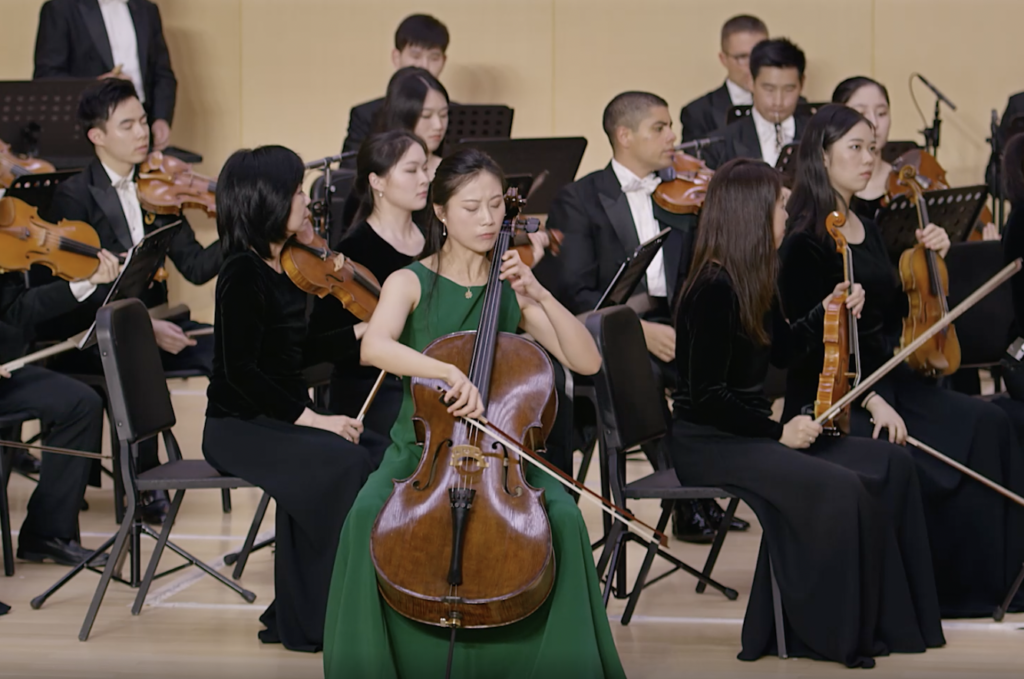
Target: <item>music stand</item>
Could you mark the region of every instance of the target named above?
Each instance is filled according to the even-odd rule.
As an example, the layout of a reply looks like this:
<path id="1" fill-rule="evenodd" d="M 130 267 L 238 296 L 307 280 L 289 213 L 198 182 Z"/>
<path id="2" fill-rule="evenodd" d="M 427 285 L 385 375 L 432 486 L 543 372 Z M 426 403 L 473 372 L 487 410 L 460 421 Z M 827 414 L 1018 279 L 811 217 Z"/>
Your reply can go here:
<path id="1" fill-rule="evenodd" d="M 608 287 L 595 307 L 595 311 L 606 307 L 625 304 L 633 294 L 654 258 L 661 249 L 672 229 L 666 227 L 654 237 L 638 246 L 634 251 L 620 266 Z"/>
<path id="2" fill-rule="evenodd" d="M 18 177 L 4 195 L 19 199 L 32 206 L 36 207 L 40 214 L 44 215 L 48 213 L 57 186 L 69 178 L 78 174 L 79 170 L 67 170 L 52 173 L 34 174 L 25 175 Z"/>
<path id="3" fill-rule="evenodd" d="M 564 186 L 573 182 L 588 141 L 582 137 L 561 138 L 513 139 L 463 139 L 456 148 L 475 148 L 488 154 L 498 163 L 507 175 L 529 175 L 538 183 L 542 174 L 547 172 L 542 183 L 535 188 L 526 207 L 527 214 L 546 214 L 557 192 Z"/>
<path id="4" fill-rule="evenodd" d="M 752 105 L 741 105 L 739 106 L 732 106 L 729 110 L 727 116 L 727 124 L 730 124 L 740 119 L 751 115 Z M 795 109 L 794 116 L 813 116 L 822 107 L 827 103 L 799 103 Z"/>
<path id="5" fill-rule="evenodd" d="M 514 109 L 504 105 L 467 105 L 459 104 L 450 106 L 447 133 L 447 138 L 456 142 L 467 139 L 493 139 L 497 138 L 508 139 L 511 135 Z"/>
<path id="6" fill-rule="evenodd" d="M 988 186 L 978 185 L 926 192 L 924 197 L 931 222 L 944 229 L 953 243 L 967 240 L 988 197 Z M 916 202 L 906 196 L 899 196 L 880 212 L 878 224 L 891 257 L 896 261 L 902 252 L 918 243 L 914 232 L 919 228 Z"/>
<path id="7" fill-rule="evenodd" d="M 96 80 L 91 79 L 48 79 L 29 81 L 0 81 L 0 138 L 12 146 L 14 152 L 44 158 L 60 169 L 82 168 L 94 155 L 92 146 L 83 134 L 77 119 L 77 109 L 81 93 Z"/>

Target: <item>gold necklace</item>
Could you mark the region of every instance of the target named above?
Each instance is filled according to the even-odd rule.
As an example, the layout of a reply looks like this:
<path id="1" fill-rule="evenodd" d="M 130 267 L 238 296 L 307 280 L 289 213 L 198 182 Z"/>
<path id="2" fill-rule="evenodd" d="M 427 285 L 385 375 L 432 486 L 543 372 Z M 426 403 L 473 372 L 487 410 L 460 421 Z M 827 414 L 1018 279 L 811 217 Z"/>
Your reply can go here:
<path id="1" fill-rule="evenodd" d="M 472 298 L 473 294 L 471 289 L 470 286 L 466 286 L 465 298 L 468 299 Z"/>

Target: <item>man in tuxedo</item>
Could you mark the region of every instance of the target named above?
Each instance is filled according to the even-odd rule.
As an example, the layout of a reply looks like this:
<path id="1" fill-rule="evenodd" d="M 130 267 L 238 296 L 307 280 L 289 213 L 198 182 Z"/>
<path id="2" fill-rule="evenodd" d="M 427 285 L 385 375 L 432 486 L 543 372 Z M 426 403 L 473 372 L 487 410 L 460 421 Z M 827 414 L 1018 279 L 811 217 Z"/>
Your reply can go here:
<path id="1" fill-rule="evenodd" d="M 169 52 L 163 34 L 159 8 L 149 0 L 48 0 L 41 8 L 35 51 L 34 78 L 98 78 L 114 75 L 130 80 L 151 121 L 153 147 L 159 150 L 168 146 L 175 105 L 177 82 L 171 67 Z"/>
<path id="2" fill-rule="evenodd" d="M 54 222 L 64 219 L 83 221 L 94 227 L 103 247 L 113 252 L 125 252 L 139 242 L 146 234 L 179 220 L 184 221 L 167 252 L 178 271 L 190 282 L 199 286 L 217 276 L 222 260 L 219 241 L 205 248 L 197 242 L 193 231 L 183 216 L 145 214 L 140 204 L 135 179 L 136 165 L 147 157 L 149 142 L 149 130 L 146 113 L 131 82 L 108 77 L 83 93 L 78 110 L 79 120 L 96 152 L 96 158 L 80 173 L 64 182 L 57 188 L 46 218 Z M 202 326 L 187 319 L 171 320 L 153 319 L 153 328 L 165 370 L 212 373 L 214 341 L 212 336 L 192 338 L 185 333 Z M 96 307 L 90 306 L 74 316 L 65 316 L 39 329 L 49 337 L 68 337 L 88 327 L 94 319 Z M 83 373 L 101 373 L 98 352 L 80 352 L 61 356 L 53 365 L 64 372 Z M 149 308 L 168 302 L 166 284 L 154 282 L 141 299 Z M 140 449 L 140 471 L 158 465 L 154 440 L 153 446 Z M 160 501 L 158 508 L 144 511 L 144 518 L 159 522 L 166 509 Z"/>
<path id="3" fill-rule="evenodd" d="M 27 365 L 11 374 L 0 370 L 0 415 L 26 413 L 40 420 L 44 433 L 44 445 L 95 453 L 102 451 L 103 407 L 100 397 L 86 385 L 56 372 L 32 365 Z M 75 565 L 91 553 L 78 542 L 78 514 L 82 505 L 91 465 L 87 458 L 44 452 L 38 483 L 29 501 L 27 514 L 20 531 L 17 555 L 19 559 L 37 562 L 50 561 L 64 565 Z M 58 280 L 43 286 L 26 288 L 24 273 L 11 272 L 0 275 L 0 365 L 25 355 L 35 323 L 73 311 L 80 306 L 103 302 L 97 287 L 115 280 L 119 269 L 118 260 L 108 252 L 101 251 L 97 270 L 89 279 L 72 283 Z M 104 554 L 92 563 L 99 565 L 107 561 Z"/>
<path id="4" fill-rule="evenodd" d="M 647 269 L 640 301 L 642 305 L 641 322 L 647 346 L 663 388 L 672 388 L 675 383 L 675 335 L 671 312 L 673 299 L 688 271 L 696 223 L 694 216 L 671 214 L 657 206 L 651 197 L 660 181 L 657 172 L 671 165 L 675 139 L 667 103 L 660 97 L 646 92 L 626 92 L 615 97 L 604 110 L 603 127 L 612 147 L 611 164 L 561 189 L 549 209 L 547 227 L 563 231 L 560 259 L 564 304 L 575 314 L 593 311 L 620 266 L 639 244 L 655 237 L 663 228 L 671 231 L 662 249 Z M 699 501 L 678 504 L 673 523 L 674 533 L 682 539 L 700 542 L 712 541 L 722 511 L 715 503 Z M 670 417 L 666 404 L 665 416 Z"/>
<path id="5" fill-rule="evenodd" d="M 768 39 L 768 28 L 761 19 L 748 15 L 739 15 L 728 20 L 723 26 L 721 32 L 721 50 L 718 58 L 727 71 L 727 79 L 723 85 L 686 105 L 680 113 L 682 142 L 709 137 L 727 125 L 727 114 L 732 107 L 752 104 L 752 79 L 750 71 L 750 58 L 752 50 L 759 42 Z"/>
<path id="6" fill-rule="evenodd" d="M 725 128 L 723 142 L 708 147 L 705 158 L 710 168 L 716 169 L 731 159 L 739 157 L 761 159 L 774 167 L 784 146 L 799 140 L 809 118 L 805 113 L 797 113 L 804 81 L 806 62 L 805 54 L 788 39 L 763 40 L 755 46 L 750 56 L 750 69 L 753 80 L 753 104 L 749 115 L 734 122 Z"/>
<path id="7" fill-rule="evenodd" d="M 437 79 L 446 64 L 446 52 L 449 42 L 449 34 L 445 25 L 431 15 L 417 14 L 408 17 L 401 22 L 396 31 L 392 53 L 392 62 L 396 71 L 404 67 L 413 66 L 425 69 Z M 347 134 L 343 144 L 342 152 L 357 152 L 363 140 L 372 133 L 375 116 L 383 105 L 385 98 L 379 98 L 356 106 L 351 109 Z M 347 164 L 354 168 L 354 158 Z"/>
<path id="8" fill-rule="evenodd" d="M 1008 141 L 1016 134 L 1024 132 L 1024 91 L 1011 96 L 1000 120 L 997 135 L 999 148 L 1003 149 Z M 994 171 L 996 158 L 991 155 L 986 171 L 986 181 L 991 188 L 992 193 L 1004 193 L 1004 187 L 994 187 L 995 175 Z"/>

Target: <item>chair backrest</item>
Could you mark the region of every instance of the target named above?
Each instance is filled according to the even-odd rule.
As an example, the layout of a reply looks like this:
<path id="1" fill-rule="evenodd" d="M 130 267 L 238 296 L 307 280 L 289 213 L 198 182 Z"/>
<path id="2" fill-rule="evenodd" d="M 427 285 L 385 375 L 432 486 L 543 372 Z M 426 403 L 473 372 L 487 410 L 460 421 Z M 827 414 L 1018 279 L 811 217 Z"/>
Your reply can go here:
<path id="1" fill-rule="evenodd" d="M 595 340 L 602 356 L 602 368 L 594 377 L 599 411 L 598 416 L 610 453 L 618 452 L 659 439 L 667 433 L 667 425 L 663 412 L 663 397 L 656 383 L 640 322 L 634 311 L 627 306 L 621 305 L 598 310 L 587 316 L 585 323 Z"/>
<path id="2" fill-rule="evenodd" d="M 96 318 L 96 331 L 112 416 L 116 424 L 119 441 L 132 444 L 152 437 L 174 427 L 175 417 L 165 376 L 148 311 L 138 299 L 115 301 L 99 309 Z"/>
<path id="3" fill-rule="evenodd" d="M 1007 280 L 959 318 L 955 323 L 957 335 L 961 348 L 961 365 L 966 366 L 986 366 L 996 364 L 1004 357 L 1014 322 L 1014 311 L 1010 284 Z M 1002 244 L 998 241 L 979 241 L 954 244 L 947 255 L 946 262 L 949 279 L 949 294 L 948 301 L 951 308 L 960 302 L 1005 266 Z"/>

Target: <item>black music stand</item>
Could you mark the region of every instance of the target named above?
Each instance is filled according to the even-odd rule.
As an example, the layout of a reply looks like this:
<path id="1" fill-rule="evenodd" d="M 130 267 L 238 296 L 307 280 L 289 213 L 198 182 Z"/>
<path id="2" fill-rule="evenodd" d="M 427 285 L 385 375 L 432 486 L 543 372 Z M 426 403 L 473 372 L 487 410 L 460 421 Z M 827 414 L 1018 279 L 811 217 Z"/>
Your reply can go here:
<path id="1" fill-rule="evenodd" d="M 944 229 L 954 243 L 967 240 L 988 197 L 988 189 L 985 184 L 926 192 L 924 197 L 931 222 Z M 879 212 L 878 223 L 891 258 L 896 262 L 902 252 L 918 243 L 914 232 L 919 228 L 917 207 L 915 201 L 905 196 L 899 196 Z"/>
<path id="2" fill-rule="evenodd" d="M 29 81 L 0 81 L 0 139 L 11 145 L 13 152 L 46 159 L 59 169 L 82 168 L 94 155 L 92 146 L 83 133 L 77 119 L 77 107 L 82 92 L 96 81 L 92 79 L 48 79 Z"/>
<path id="3" fill-rule="evenodd" d="M 514 109 L 504 105 L 468 105 L 459 104 L 450 106 L 448 123 L 447 138 L 456 143 L 468 139 L 508 139 L 511 135 Z"/>
<path id="4" fill-rule="evenodd" d="M 634 251 L 621 265 L 596 306 L 594 311 L 611 306 L 626 304 L 645 275 L 647 270 L 654 258 L 661 249 L 671 232 L 671 228 L 665 228 L 653 238 L 639 245 Z"/>
<path id="5" fill-rule="evenodd" d="M 79 170 L 67 170 L 51 173 L 23 175 L 15 180 L 11 187 L 6 190 L 5 196 L 17 198 L 32 206 L 36 207 L 41 215 L 46 215 L 52 202 L 57 186 L 66 180 L 78 174 Z"/>
<path id="6" fill-rule="evenodd" d="M 476 148 L 488 154 L 499 164 L 507 175 L 529 175 L 538 183 L 542 174 L 547 173 L 542 183 L 534 188 L 525 210 L 527 214 L 546 214 L 557 192 L 564 186 L 573 182 L 588 141 L 582 137 L 514 139 L 465 139 L 455 148 Z"/>
<path id="7" fill-rule="evenodd" d="M 732 106 L 727 113 L 727 124 L 730 124 L 740 119 L 751 115 L 752 105 Z M 827 103 L 799 103 L 795 109 L 794 116 L 813 116 L 822 107 Z"/>

